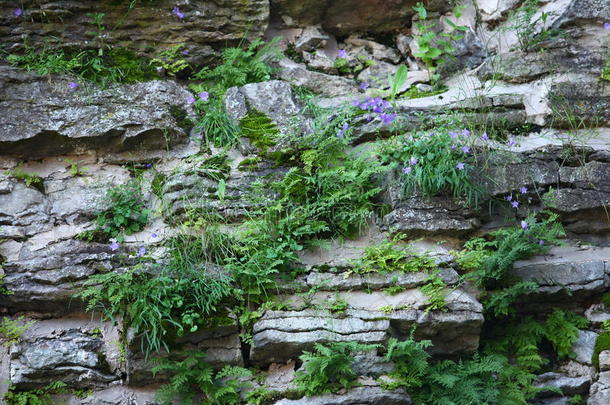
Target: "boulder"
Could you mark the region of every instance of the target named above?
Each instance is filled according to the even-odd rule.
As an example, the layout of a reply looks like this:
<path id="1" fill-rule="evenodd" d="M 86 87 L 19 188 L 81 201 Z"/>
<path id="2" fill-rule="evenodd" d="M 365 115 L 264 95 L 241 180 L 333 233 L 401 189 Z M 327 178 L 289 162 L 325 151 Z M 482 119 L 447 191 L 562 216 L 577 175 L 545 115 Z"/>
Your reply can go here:
<path id="1" fill-rule="evenodd" d="M 19 69 L 0 65 L 0 109 L 4 112 L 0 116 L 0 154 L 30 159 L 93 150 L 108 152 L 164 149 L 187 141 L 188 133 L 180 126 L 177 112 L 181 111 L 192 118 L 193 111 L 186 101 L 192 94 L 174 81 L 154 81 L 125 85 L 116 85 L 107 89 L 79 87 L 73 90 L 68 86 L 69 78 L 55 77 L 48 78 L 25 72 Z"/>
<path id="2" fill-rule="evenodd" d="M 563 374 L 552 372 L 547 372 L 537 377 L 533 385 L 539 388 L 556 388 L 560 389 L 564 396 L 581 395 L 588 393 L 589 388 L 591 381 L 591 377 L 569 377 Z M 549 390 L 544 390 L 538 394 L 538 397 L 550 397 L 557 396 L 556 392 Z"/>

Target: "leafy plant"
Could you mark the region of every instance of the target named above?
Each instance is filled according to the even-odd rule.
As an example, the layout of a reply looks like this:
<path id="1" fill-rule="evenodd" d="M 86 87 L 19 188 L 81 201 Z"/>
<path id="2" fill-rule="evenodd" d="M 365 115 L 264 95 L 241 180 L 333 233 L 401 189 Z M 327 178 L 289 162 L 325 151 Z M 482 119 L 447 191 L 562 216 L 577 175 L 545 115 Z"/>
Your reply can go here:
<path id="1" fill-rule="evenodd" d="M 419 132 L 409 135 L 394 138 L 382 144 L 379 152 L 381 161 L 400 173 L 403 191 L 406 196 L 419 193 L 430 197 L 445 193 L 449 193 L 455 197 L 465 197 L 471 204 L 476 204 L 485 192 L 472 179 L 472 175 L 475 170 L 476 158 L 471 151 L 472 136 L 471 131 L 454 129 L 449 125 L 436 127 L 433 133 Z"/>
<path id="2" fill-rule="evenodd" d="M 353 369 L 354 353 L 359 352 L 375 350 L 378 345 L 370 345 L 360 344 L 356 342 L 335 342 L 326 346 L 318 343 L 314 345 L 314 352 L 305 352 L 299 357 L 303 362 L 302 369 L 297 372 L 295 382 L 298 388 L 304 395 L 309 396 L 321 394 L 329 392 L 334 392 L 342 388 L 348 389 L 355 385 L 357 376 Z"/>
<path id="3" fill-rule="evenodd" d="M 428 340 L 415 341 L 412 336 L 409 339 L 402 341 L 392 338 L 388 341 L 387 350 L 383 360 L 394 363 L 394 370 L 390 375 L 396 380 L 387 388 L 394 389 L 398 387 L 403 387 L 407 389 L 421 387 L 424 383 L 424 381 L 429 370 L 429 363 L 430 355 L 424 350 L 432 346 L 432 342 Z"/>
<path id="4" fill-rule="evenodd" d="M 139 182 L 131 179 L 128 183 L 112 187 L 107 191 L 106 198 L 109 208 L 104 211 L 99 213 L 96 220 L 97 226 L 97 231 L 104 233 L 109 238 L 116 238 L 119 242 L 123 241 L 125 235 L 130 235 L 143 229 L 148 221 L 150 210 L 146 209 L 144 205 L 144 199 L 140 187 Z"/>
<path id="5" fill-rule="evenodd" d="M 404 64 L 399 66 L 399 67 L 393 76 L 391 75 L 388 76 L 388 82 L 390 86 L 390 92 L 389 99 L 394 100 L 406 81 L 408 74 L 408 69 Z"/>
<path id="6" fill-rule="evenodd" d="M 44 193 L 43 179 L 36 173 L 30 173 L 26 172 L 21 169 L 21 163 L 13 169 L 5 171 L 5 175 L 24 181 L 26 187 L 31 187 L 36 189 Z"/>
<path id="7" fill-rule="evenodd" d="M 334 301 L 331 302 L 328 308 L 329 311 L 336 314 L 340 314 L 345 313 L 349 306 L 347 302 L 339 297 L 336 297 Z"/>
<path id="8" fill-rule="evenodd" d="M 554 244 L 559 244 L 559 238 L 565 235 L 561 223 L 557 221 L 559 215 L 546 211 L 540 214 L 540 220 L 531 215 L 523 221 L 520 227 L 505 228 L 491 233 L 489 241 L 478 239 L 469 245 L 470 253 L 462 257 L 458 262 L 464 263 L 465 257 L 469 260 L 468 265 L 477 269 L 466 275 L 466 278 L 473 280 L 478 287 L 488 291 L 482 300 L 485 310 L 497 316 L 501 316 L 509 314 L 510 305 L 515 298 L 522 293 L 533 289 L 535 284 L 521 282 L 510 278 L 509 273 L 515 261 L 537 254 L 544 253 Z M 490 293 L 489 290 L 499 290 L 511 287 L 510 289 L 502 292 Z"/>
<path id="9" fill-rule="evenodd" d="M 21 316 L 15 319 L 11 319 L 7 317 L 3 317 L 0 321 L 0 340 L 2 340 L 5 347 L 10 347 L 10 346 L 19 342 L 23 334 L 28 328 L 32 326 L 34 322 L 30 321 L 25 323 L 25 317 Z"/>
<path id="10" fill-rule="evenodd" d="M 5 394 L 3 398 L 6 404 L 7 405 L 51 405 L 56 402 L 50 396 L 54 394 L 61 394 L 66 392 L 66 384 L 60 381 L 53 381 L 43 388 L 26 391 L 17 391 L 11 386 Z"/>
<path id="11" fill-rule="evenodd" d="M 184 58 L 180 57 L 182 47 L 184 46 L 182 44 L 178 44 L 162 51 L 154 58 L 149 62 L 153 67 L 160 68 L 164 70 L 168 76 L 174 76 L 178 73 L 188 68 L 189 65 Z"/>
<path id="12" fill-rule="evenodd" d="M 254 40 L 245 50 L 239 47 L 233 48 L 225 48 L 222 53 L 222 63 L 214 68 L 205 67 L 193 76 L 202 82 L 190 86 L 197 93 L 208 90 L 210 97 L 205 103 L 195 102 L 195 107 L 202 116 L 197 125 L 203 130 L 207 140 L 218 146 L 234 145 L 239 136 L 239 129 L 226 114 L 223 101 L 226 91 L 231 87 L 269 80 L 272 72 L 271 62 L 278 60 L 282 56 L 278 46 L 279 37 L 265 44 L 262 40 Z"/>
<path id="13" fill-rule="evenodd" d="M 242 403 L 239 391 L 249 385 L 240 379 L 251 376 L 251 372 L 244 368 L 232 366 L 226 366 L 219 372 L 215 373 L 211 365 L 205 362 L 205 352 L 188 351 L 183 360 L 174 360 L 167 358 L 158 359 L 158 364 L 152 368 L 153 373 L 166 372 L 171 375 L 169 383 L 161 386 L 157 393 L 158 398 L 162 400 L 164 404 L 169 404 L 176 400 L 183 404 L 188 405 L 200 404 L 205 405 L 236 405 Z"/>
<path id="14" fill-rule="evenodd" d="M 141 336 L 141 350 L 147 355 L 155 351 L 168 350 L 168 342 L 188 332 L 194 332 L 203 326 L 211 326 L 223 300 L 232 294 L 231 278 L 224 274 L 213 274 L 205 270 L 200 263 L 193 265 L 179 257 L 174 256 L 167 265 L 158 270 L 158 274 L 150 274 L 137 267 L 120 274 L 113 272 L 95 275 L 88 279 L 85 289 L 76 295 L 87 302 L 87 311 L 100 310 L 108 320 L 120 315 L 126 325 L 132 328 L 137 336 Z"/>
<path id="15" fill-rule="evenodd" d="M 517 36 L 520 49 L 524 52 L 537 47 L 542 42 L 547 40 L 565 36 L 565 33 L 559 29 L 545 29 L 544 26 L 548 18 L 552 14 L 544 12 L 539 12 L 539 6 L 542 2 L 539 0 L 526 0 L 508 18 L 512 23 L 509 28 L 513 30 Z"/>
<path id="16" fill-rule="evenodd" d="M 455 50 L 452 41 L 457 41 L 463 37 L 460 33 L 468 30 L 467 26 L 459 26 L 449 19 L 445 19 L 446 23 L 455 31 L 450 33 L 443 32 L 438 34 L 434 28 L 434 24 L 426 22 L 428 16 L 427 11 L 423 3 L 419 2 L 412 8 L 417 12 L 419 19 L 415 26 L 419 35 L 413 36 L 418 48 L 414 55 L 422 60 L 427 67 L 433 82 L 438 81 L 439 75 L 435 73 L 440 66 L 444 65 Z M 461 14 L 461 9 L 456 7 L 453 12 L 458 18 Z"/>
<path id="17" fill-rule="evenodd" d="M 405 273 L 410 272 L 428 272 L 437 269 L 438 267 L 432 258 L 423 254 L 417 254 L 406 249 L 395 247 L 402 235 L 397 235 L 392 240 L 388 240 L 375 245 L 368 246 L 365 250 L 363 255 L 356 264 L 353 271 L 358 273 L 379 272 L 385 273 L 397 271 Z"/>
<path id="18" fill-rule="evenodd" d="M 69 167 L 69 171 L 70 175 L 75 177 L 78 176 L 84 176 L 86 173 L 88 169 L 80 166 L 79 162 L 69 159 L 65 159 L 64 161 L 70 165 Z"/>

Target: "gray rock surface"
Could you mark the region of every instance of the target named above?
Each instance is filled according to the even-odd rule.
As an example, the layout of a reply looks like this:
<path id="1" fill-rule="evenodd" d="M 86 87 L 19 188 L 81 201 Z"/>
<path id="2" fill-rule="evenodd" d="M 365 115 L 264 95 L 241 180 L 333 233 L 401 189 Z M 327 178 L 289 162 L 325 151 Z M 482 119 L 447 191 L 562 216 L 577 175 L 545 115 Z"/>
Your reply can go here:
<path id="1" fill-rule="evenodd" d="M 301 86 L 315 93 L 325 97 L 334 97 L 357 93 L 358 88 L 353 80 L 343 77 L 307 70 L 307 66 L 295 62 L 289 59 L 282 59 L 279 63 L 279 70 L 278 74 L 281 79 L 290 83 L 296 86 Z"/>
<path id="2" fill-rule="evenodd" d="M 231 0 L 179 2 L 166 0 L 153 2 L 139 2 L 136 7 L 129 8 L 129 2 L 90 2 L 25 0 L 16 5 L 3 2 L 0 6 L 0 26 L 4 27 L 0 43 L 7 49 L 23 48 L 23 36 L 27 37 L 34 46 L 49 45 L 49 37 L 59 37 L 59 43 L 78 48 L 87 48 L 91 41 L 90 31 L 97 29 L 88 13 L 104 13 L 103 24 L 107 27 L 103 35 L 105 44 L 129 48 L 152 58 L 161 50 L 183 43 L 189 51 L 188 61 L 197 64 L 208 63 L 218 57 L 216 50 L 229 44 L 237 45 L 245 38 L 259 38 L 267 28 L 269 17 L 269 2 L 262 0 L 241 1 Z M 12 11 L 18 6 L 24 11 L 18 18 Z M 180 19 L 173 11 L 175 6 L 185 17 Z"/>
<path id="3" fill-rule="evenodd" d="M 522 260 L 515 262 L 512 274 L 524 280 L 536 281 L 539 285 L 535 292 L 526 295 L 523 300 L 530 303 L 535 302 L 554 302 L 559 303 L 567 297 L 566 292 L 570 292 L 570 303 L 573 304 L 590 296 L 604 292 L 608 287 L 607 274 L 607 264 L 610 260 L 610 249 L 589 247 L 585 248 L 578 248 L 567 246 L 553 247 L 547 255 L 537 256 L 528 260 Z"/>
<path id="4" fill-rule="evenodd" d="M 119 85 L 106 89 L 89 88 L 83 84 L 75 89 L 70 89 L 67 83 L 75 79 L 61 78 L 46 78 L 11 67 L 0 65 L 0 109 L 4 112 L 0 116 L 0 154 L 32 158 L 95 150 L 110 152 L 139 149 L 162 149 L 186 142 L 188 134 L 179 125 L 172 112 L 176 109 L 193 114 L 187 103 L 190 93 L 183 87 L 174 82 L 166 81 L 153 81 L 128 85 Z"/>
<path id="5" fill-rule="evenodd" d="M 290 85 L 286 82 L 277 80 L 267 81 L 268 82 L 253 83 L 237 88 L 230 88 L 225 95 L 225 107 L 229 116 L 237 123 L 249 113 L 263 113 L 270 117 L 278 126 L 279 132 L 286 133 L 301 126 L 302 117 L 298 117 L 301 110 L 293 94 Z"/>
<path id="6" fill-rule="evenodd" d="M 77 329 L 70 329 L 61 332 L 58 336 L 40 337 L 33 341 L 21 344 L 11 349 L 11 364 L 10 377 L 11 383 L 20 388 L 24 389 L 46 386 L 50 381 L 61 380 L 69 386 L 77 388 L 103 386 L 120 378 L 110 373 L 104 354 L 102 350 L 104 343 L 101 337 L 85 333 Z"/>
<path id="7" fill-rule="evenodd" d="M 560 389 L 564 396 L 581 395 L 588 393 L 589 387 L 591 381 L 590 377 L 569 377 L 560 373 L 548 372 L 537 377 L 534 383 L 535 386 L 541 388 L 556 388 Z M 541 397 L 557 396 L 557 393 L 550 391 L 543 391 L 537 395 Z"/>
<path id="8" fill-rule="evenodd" d="M 330 394 L 313 397 L 306 397 L 301 399 L 295 400 L 284 399 L 277 402 L 273 405 L 408 405 L 412 403 L 408 395 L 400 391 L 390 391 L 384 390 L 378 387 L 358 387 L 350 390 L 344 394 Z"/>
<path id="9" fill-rule="evenodd" d="M 243 362 L 239 330 L 235 324 L 204 330 L 189 334 L 177 339 L 176 344 L 181 350 L 173 350 L 171 354 L 177 358 L 185 357 L 181 351 L 194 350 L 205 351 L 206 355 L 205 361 L 216 367 L 221 368 L 225 365 L 243 366 Z M 155 359 L 168 354 L 164 352 L 160 355 L 154 354 L 147 360 L 140 349 L 141 340 L 129 334 L 129 350 L 127 358 L 127 381 L 132 386 L 142 386 L 154 383 L 167 381 L 171 375 L 166 372 L 161 372 L 154 375 L 151 370 L 155 364 Z"/>
<path id="10" fill-rule="evenodd" d="M 578 339 L 573 345 L 572 349 L 576 355 L 575 360 L 583 364 L 590 365 L 592 364 L 592 358 L 598 334 L 592 331 L 581 330 L 579 333 Z"/>

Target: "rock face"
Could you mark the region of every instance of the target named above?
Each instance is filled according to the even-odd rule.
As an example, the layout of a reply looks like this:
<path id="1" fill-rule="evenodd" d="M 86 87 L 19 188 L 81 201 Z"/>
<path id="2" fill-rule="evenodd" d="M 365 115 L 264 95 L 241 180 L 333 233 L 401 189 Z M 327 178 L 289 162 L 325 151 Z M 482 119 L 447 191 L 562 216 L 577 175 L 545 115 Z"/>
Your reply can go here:
<path id="1" fill-rule="evenodd" d="M 368 405 L 408 405 L 412 403 L 408 395 L 404 393 L 388 391 L 377 387 L 359 387 L 353 389 L 342 395 L 332 395 L 332 394 L 295 400 L 282 399 L 274 404 L 276 405 Z"/>
<path id="2" fill-rule="evenodd" d="M 378 0 L 367 0 L 363 1 L 349 0 L 332 1 L 324 0 L 309 0 L 305 1 L 291 0 L 272 0 L 271 5 L 273 13 L 289 21 L 287 25 L 297 25 L 302 26 L 319 24 L 327 31 L 340 35 L 355 32 L 389 33 L 406 25 L 415 13 L 412 8 L 417 2 L 410 0 L 393 0 L 389 2 Z M 449 8 L 446 3 L 438 1 L 433 1 L 427 6 L 433 11 L 445 11 Z"/>
<path id="3" fill-rule="evenodd" d="M 70 90 L 69 79 L 49 81 L 45 78 L 23 72 L 15 68 L 0 65 L 0 108 L 4 111 L 0 118 L 0 151 L 5 155 L 33 158 L 70 153 L 87 150 L 96 150 L 110 152 L 138 149 L 160 149 L 185 142 L 188 135 L 179 125 L 176 113 L 191 111 L 187 104 L 190 92 L 173 82 L 153 81 L 104 90 L 79 88 Z"/>
<path id="4" fill-rule="evenodd" d="M 153 56 L 162 49 L 178 44 L 186 44 L 185 49 L 189 50 L 188 61 L 199 64 L 208 62 L 216 57 L 215 50 L 229 43 L 237 44 L 245 37 L 253 38 L 260 37 L 267 27 L 269 15 L 269 2 L 262 0 L 245 1 L 235 0 L 176 2 L 167 0 L 137 3 L 105 1 L 87 2 L 26 0 L 17 5 L 5 3 L 0 6 L 0 24 L 3 28 L 1 44 L 10 51 L 23 47 L 23 36 L 27 35 L 32 43 L 41 43 L 50 37 L 59 37 L 57 42 L 80 48 L 88 47 L 92 39 L 91 32 L 97 30 L 91 14 L 104 13 L 102 24 L 108 28 L 103 34 L 103 44 L 126 47 Z M 23 12 L 17 17 L 14 12 L 18 5 Z"/>
<path id="5" fill-rule="evenodd" d="M 72 52 L 116 49 L 146 63 L 179 44 L 170 60 L 190 63 L 174 77 L 170 68 L 159 68 L 152 81 L 98 86 L 70 76 L 37 74 L 0 62 L 0 393 L 42 389 L 55 380 L 67 384 L 67 392 L 53 397 L 52 402 L 73 405 L 150 405 L 159 403 L 154 392 L 173 375 L 151 372 L 158 356 L 183 360 L 189 351 L 204 352 L 215 373 L 226 366 L 246 367 L 252 372 L 246 389 L 276 405 L 410 405 L 416 392 L 380 386 L 391 379 L 396 365 L 384 359 L 389 339 L 431 340 L 430 361 L 468 359 L 487 343 L 491 325 L 482 305 L 490 291 L 479 291 L 462 276 L 468 271 L 458 252 L 467 240 L 518 222 L 545 208 L 556 213 L 567 233 L 566 244 L 514 263 L 510 278 L 537 282 L 538 287 L 514 300 L 515 317 L 542 318 L 555 309 L 572 310 L 592 321 L 577 337 L 570 360 L 549 356 L 548 368 L 534 382 L 542 390 L 530 401 L 534 405 L 569 405 L 581 396 L 590 405 L 610 405 L 610 350 L 600 352 L 598 369 L 593 355 L 603 346 L 610 313 L 606 295 L 610 290 L 610 99 L 607 62 L 610 3 L 603 0 L 542 1 L 528 22 L 515 27 L 515 17 L 526 3 L 518 0 L 476 0 L 465 3 L 460 15 L 450 12 L 453 2 L 426 1 L 427 19 L 435 33 L 461 31 L 464 37 L 452 41 L 453 55 L 434 75 L 417 54 L 419 43 L 415 0 L 246 0 L 69 1 L 24 0 L 0 4 L 0 49 L 15 55 L 41 50 Z M 120 318 L 104 319 L 96 312 L 89 313 L 75 296 L 93 274 L 115 274 L 154 262 L 161 268 L 170 256 L 180 254 L 174 236 L 201 237 L 206 259 L 183 257 L 207 268 L 208 256 L 225 250 L 224 241 L 207 240 L 209 224 L 223 234 L 249 237 L 253 231 L 277 233 L 276 228 L 248 229 L 259 208 L 273 204 L 276 196 L 270 184 L 295 167 L 313 177 L 308 161 L 320 150 L 295 150 L 310 143 L 290 141 L 310 134 L 319 115 L 315 107 L 330 109 L 327 119 L 348 117 L 337 137 L 348 140 L 346 151 L 355 155 L 372 154 L 369 165 L 378 165 L 377 146 L 392 137 L 449 126 L 475 134 L 472 147 L 477 164 L 473 180 L 487 191 L 478 209 L 445 193 L 430 198 L 402 194 L 398 168 L 372 180 L 381 189 L 361 236 L 353 240 L 333 239 L 321 232 L 315 246 L 295 241 L 302 229 L 290 229 L 287 248 L 296 260 L 281 265 L 276 287 L 261 304 L 262 287 L 238 278 L 256 279 L 269 268 L 233 272 L 235 290 L 209 322 L 215 326 L 168 338 L 170 353 L 153 353 L 147 359 L 141 340 Z M 247 115 L 266 114 L 277 126 L 269 145 L 248 132 L 225 150 L 210 144 L 195 122 L 209 113 L 206 103 L 193 101 L 191 88 L 214 86 L 200 81 L 192 74 L 217 62 L 224 48 L 280 33 L 286 57 L 275 63 L 271 80 L 228 89 L 222 101 L 228 117 L 237 125 Z M 354 342 L 379 345 L 378 349 L 352 355 L 357 387 L 298 399 L 296 376 L 306 368 L 299 357 L 319 343 Z M 96 216 L 110 207 L 107 190 L 136 181 L 142 192 L 137 201 L 152 214 L 145 228 L 118 241 L 101 236 L 88 241 L 85 233 L 96 229 Z M 355 101 L 388 96 L 389 84 L 401 65 L 408 66 L 408 76 L 391 102 L 395 120 L 390 125 L 359 110 Z M 238 242 L 229 250 L 235 269 L 253 250 L 273 261 L 281 253 Z M 392 249 L 404 250 L 418 264 L 406 271 Z M 189 323 L 180 297 L 172 296 L 172 308 L 179 320 Z M 334 133 L 312 139 L 333 146 Z M 268 218 L 281 228 L 286 223 L 274 213 Z M 363 262 L 370 257 L 380 260 L 366 269 Z M 521 205 L 509 207 L 507 196 Z"/>

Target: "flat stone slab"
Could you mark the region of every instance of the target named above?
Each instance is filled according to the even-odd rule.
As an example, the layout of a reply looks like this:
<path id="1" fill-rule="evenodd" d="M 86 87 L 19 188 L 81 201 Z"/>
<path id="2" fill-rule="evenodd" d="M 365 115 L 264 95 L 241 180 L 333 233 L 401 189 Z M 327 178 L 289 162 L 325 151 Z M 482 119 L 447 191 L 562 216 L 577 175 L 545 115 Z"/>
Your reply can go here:
<path id="1" fill-rule="evenodd" d="M 275 403 L 275 405 L 408 405 L 412 403 L 409 396 L 405 393 L 400 391 L 390 391 L 384 390 L 376 386 L 374 387 L 360 387 L 354 388 L 343 394 L 330 394 L 312 397 L 307 397 L 296 400 L 283 399 Z"/>

